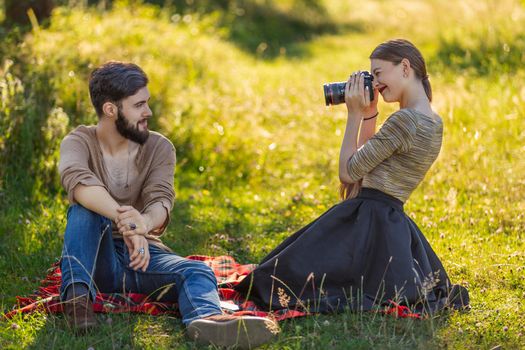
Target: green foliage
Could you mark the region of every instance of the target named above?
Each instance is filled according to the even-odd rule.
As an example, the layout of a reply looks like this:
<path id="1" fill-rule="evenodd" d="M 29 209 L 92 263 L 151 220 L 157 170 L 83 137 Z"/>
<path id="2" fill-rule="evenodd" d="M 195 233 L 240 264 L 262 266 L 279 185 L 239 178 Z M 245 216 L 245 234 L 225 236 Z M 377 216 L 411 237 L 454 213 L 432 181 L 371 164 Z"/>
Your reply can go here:
<path id="1" fill-rule="evenodd" d="M 154 116 L 152 127 L 168 136 L 177 147 L 176 202 L 172 221 L 163 239 L 180 254 L 231 254 L 242 262 L 256 262 L 294 231 L 313 220 L 337 202 L 337 158 L 346 118 L 344 107 L 324 108 L 321 84 L 344 79 L 351 71 L 368 67 L 368 55 L 378 42 L 394 37 L 406 37 L 420 47 L 428 61 L 436 109 L 445 122 L 445 138 L 440 158 L 405 207 L 408 214 L 420 225 L 454 281 L 469 286 L 473 308 L 470 314 L 446 313 L 424 321 L 398 320 L 371 314 L 345 314 L 285 322 L 278 342 L 267 347 L 277 349 L 330 348 L 490 348 L 499 344 L 507 348 L 523 348 L 525 286 L 523 281 L 525 216 L 524 149 L 525 140 L 524 37 L 524 6 L 514 0 L 453 2 L 373 1 L 223 1 L 168 1 L 156 4 L 124 1 L 93 6 L 57 7 L 46 27 L 0 32 L 0 200 L 0 303 L 5 312 L 15 303 L 15 295 L 26 295 L 36 288 L 46 269 L 60 255 L 67 203 L 57 176 L 58 147 L 63 136 L 78 124 L 97 123 L 87 90 L 88 73 L 97 65 L 111 59 L 135 61 L 149 74 Z M 72 337 L 61 316 L 35 314 L 0 323 L 0 347 L 145 348 L 196 348 L 185 340 L 181 322 L 172 318 L 129 315 L 103 315 L 100 333 L 84 337 Z M 396 108 L 380 102 L 381 121 Z"/>
<path id="2" fill-rule="evenodd" d="M 62 123 L 66 121 L 60 108 L 51 108 L 54 102 L 47 84 L 48 77 L 44 74 L 38 74 L 26 65 L 21 69 L 18 76 L 11 72 L 14 62 L 8 58 L 4 62 L 4 68 L 0 77 L 0 89 L 2 97 L 2 107 L 0 114 L 2 133 L 0 145 L 0 159 L 3 164 L 10 164 L 0 170 L 1 179 L 0 190 L 9 198 L 32 195 L 35 200 L 42 200 L 39 194 L 42 185 L 45 193 L 54 193 L 58 190 L 57 175 L 57 164 L 58 156 L 56 152 L 59 140 L 64 136 L 66 129 Z M 19 78 L 23 73 L 25 78 Z"/>

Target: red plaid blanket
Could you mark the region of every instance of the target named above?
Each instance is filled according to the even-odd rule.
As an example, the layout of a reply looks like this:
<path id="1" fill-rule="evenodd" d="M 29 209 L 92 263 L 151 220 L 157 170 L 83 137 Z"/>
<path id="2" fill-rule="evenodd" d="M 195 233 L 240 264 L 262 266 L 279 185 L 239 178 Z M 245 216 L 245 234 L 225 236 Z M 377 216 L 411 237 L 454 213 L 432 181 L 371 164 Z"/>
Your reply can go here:
<path id="1" fill-rule="evenodd" d="M 220 300 L 228 304 L 236 304 L 240 311 L 229 311 L 230 308 L 223 308 L 224 312 L 235 315 L 247 315 L 271 317 L 279 321 L 290 318 L 306 316 L 305 312 L 298 310 L 284 309 L 268 311 L 259 309 L 252 301 L 246 300 L 244 296 L 235 291 L 232 287 L 237 284 L 257 266 L 253 264 L 240 265 L 230 256 L 222 256 L 214 257 L 198 255 L 187 256 L 188 259 L 203 261 L 212 268 L 216 276 L 218 283 Z M 144 294 L 132 293 L 114 293 L 110 294 L 102 293 L 97 293 L 93 306 L 95 312 L 108 313 L 133 312 L 153 315 L 170 314 L 180 316 L 177 303 L 163 302 L 158 302 L 151 300 Z M 61 280 L 61 273 L 60 268 L 56 262 L 48 271 L 46 278 L 42 280 L 42 284 L 34 294 L 28 297 L 17 297 L 18 303 L 17 307 L 3 316 L 10 318 L 19 313 L 28 313 L 38 310 L 53 313 L 62 313 L 62 304 L 60 300 L 59 291 Z M 399 317 L 421 318 L 419 314 L 411 313 L 407 307 L 398 305 L 392 302 L 391 307 L 383 311 L 386 314 L 392 314 Z"/>

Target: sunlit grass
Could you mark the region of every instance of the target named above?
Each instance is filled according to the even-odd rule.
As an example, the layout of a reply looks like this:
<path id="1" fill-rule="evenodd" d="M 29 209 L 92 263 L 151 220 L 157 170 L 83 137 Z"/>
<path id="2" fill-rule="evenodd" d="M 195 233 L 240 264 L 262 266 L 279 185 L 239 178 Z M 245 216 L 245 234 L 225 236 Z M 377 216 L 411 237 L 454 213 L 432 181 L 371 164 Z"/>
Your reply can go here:
<path id="1" fill-rule="evenodd" d="M 131 60 L 141 65 L 150 76 L 155 128 L 169 136 L 179 151 L 176 181 L 177 202 L 165 240 L 178 254 L 231 254 L 243 263 L 256 262 L 285 238 L 337 203 L 337 159 L 346 117 L 344 107 L 325 108 L 321 88 L 324 82 L 344 80 L 353 70 L 368 68 L 368 55 L 379 42 L 394 37 L 406 37 L 420 47 L 428 61 L 430 78 L 434 91 L 434 107 L 445 123 L 443 148 L 437 162 L 406 205 L 406 211 L 417 222 L 442 260 L 452 280 L 470 287 L 472 310 L 468 313 L 454 313 L 423 321 L 397 320 L 373 315 L 347 314 L 315 317 L 283 323 L 283 332 L 272 348 L 460 348 L 523 347 L 525 330 L 524 238 L 525 226 L 525 120 L 525 59 L 517 53 L 525 52 L 523 5 L 516 1 L 403 1 L 326 1 L 327 15 L 341 27 L 339 33 L 314 36 L 302 42 L 290 42 L 278 56 L 264 57 L 233 40 L 214 12 L 188 16 L 146 5 L 128 7 L 122 2 L 112 11 L 102 13 L 94 9 L 57 9 L 49 27 L 30 34 L 9 54 L 15 65 L 0 71 L 1 104 L 0 126 L 10 128 L 12 136 L 0 132 L 0 159 L 28 166 L 1 171 L 0 302 L 4 311 L 12 307 L 16 295 L 27 295 L 37 287 L 47 268 L 59 256 L 65 223 L 66 203 L 55 173 L 59 140 L 77 124 L 96 122 L 87 92 L 86 75 L 95 66 L 109 59 Z M 73 338 L 62 317 L 37 314 L 0 323 L 0 347 L 193 348 L 186 340 L 179 319 L 129 315 L 103 315 L 101 335 Z M 13 86 L 13 78 L 19 78 L 25 90 L 7 94 L 4 86 Z M 24 144 L 21 137 L 24 123 L 38 142 Z M 380 122 L 397 108 L 380 102 Z M 293 10 L 293 1 L 275 5 L 284 12 Z M 13 142 L 20 144 L 13 155 L 6 151 Z M 30 163 L 16 159 L 31 154 Z"/>

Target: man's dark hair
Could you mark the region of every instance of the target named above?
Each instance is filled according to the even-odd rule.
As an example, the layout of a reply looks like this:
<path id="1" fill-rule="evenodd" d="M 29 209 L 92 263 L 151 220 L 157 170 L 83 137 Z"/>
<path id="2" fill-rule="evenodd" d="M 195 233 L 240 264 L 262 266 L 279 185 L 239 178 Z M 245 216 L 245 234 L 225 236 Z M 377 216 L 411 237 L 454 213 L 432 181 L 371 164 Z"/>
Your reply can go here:
<path id="1" fill-rule="evenodd" d="M 115 61 L 110 61 L 97 68 L 91 73 L 89 81 L 89 91 L 92 103 L 99 117 L 103 116 L 102 105 L 107 102 L 112 102 L 120 106 L 120 101 L 126 97 L 134 95 L 140 89 L 144 87 L 148 84 L 148 78 L 144 71 L 138 66 L 132 63 L 127 63 Z"/>

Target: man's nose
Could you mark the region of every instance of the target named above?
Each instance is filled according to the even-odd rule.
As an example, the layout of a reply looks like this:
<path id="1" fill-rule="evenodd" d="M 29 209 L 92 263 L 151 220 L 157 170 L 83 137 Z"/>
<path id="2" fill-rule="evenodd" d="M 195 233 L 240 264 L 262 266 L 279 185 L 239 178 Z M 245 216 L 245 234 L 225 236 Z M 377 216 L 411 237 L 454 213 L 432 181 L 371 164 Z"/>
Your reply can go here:
<path id="1" fill-rule="evenodd" d="M 146 105 L 146 109 L 145 114 L 146 112 L 146 117 L 148 118 L 152 117 L 152 112 L 149 106 L 150 105 Z"/>

